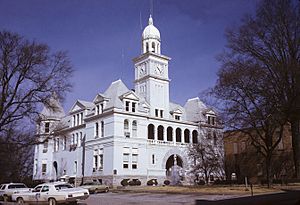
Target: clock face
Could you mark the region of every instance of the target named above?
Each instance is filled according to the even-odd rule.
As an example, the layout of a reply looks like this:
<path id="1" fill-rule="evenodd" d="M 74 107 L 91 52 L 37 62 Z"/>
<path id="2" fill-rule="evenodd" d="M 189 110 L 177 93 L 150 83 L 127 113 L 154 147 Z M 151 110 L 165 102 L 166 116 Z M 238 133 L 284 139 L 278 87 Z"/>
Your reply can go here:
<path id="1" fill-rule="evenodd" d="M 163 67 L 159 64 L 157 65 L 155 70 L 156 74 L 161 75 L 163 74 Z"/>
<path id="2" fill-rule="evenodd" d="M 142 65 L 139 70 L 139 75 L 142 76 L 146 74 L 146 69 L 144 65 Z"/>

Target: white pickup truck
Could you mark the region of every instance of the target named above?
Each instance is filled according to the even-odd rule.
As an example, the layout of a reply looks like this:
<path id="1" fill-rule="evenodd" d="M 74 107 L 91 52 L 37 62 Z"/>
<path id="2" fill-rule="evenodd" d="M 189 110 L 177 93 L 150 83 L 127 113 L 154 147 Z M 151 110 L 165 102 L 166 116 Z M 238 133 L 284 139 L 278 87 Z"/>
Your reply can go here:
<path id="1" fill-rule="evenodd" d="M 12 195 L 12 201 L 15 201 L 20 204 L 25 204 L 46 203 L 50 205 L 56 205 L 60 203 L 64 204 L 69 203 L 76 204 L 77 200 L 83 200 L 88 198 L 89 196 L 89 191 L 86 189 L 78 187 L 77 188 L 73 188 L 73 186 L 64 182 L 55 182 L 51 183 L 47 183 L 41 184 L 35 187 L 35 188 L 28 192 L 18 193 Z"/>
<path id="2" fill-rule="evenodd" d="M 12 194 L 16 193 L 25 192 L 31 190 L 25 184 L 21 183 L 9 183 L 5 184 L 1 184 L 0 187 L 0 198 L 4 201 L 6 202 L 11 200 L 11 198 Z"/>

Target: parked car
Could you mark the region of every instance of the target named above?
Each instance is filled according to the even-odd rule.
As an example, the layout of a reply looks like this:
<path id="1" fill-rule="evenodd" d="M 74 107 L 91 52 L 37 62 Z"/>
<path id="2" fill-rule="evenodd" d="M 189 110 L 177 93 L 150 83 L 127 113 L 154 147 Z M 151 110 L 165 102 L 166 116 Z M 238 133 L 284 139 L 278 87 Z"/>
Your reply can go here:
<path id="1" fill-rule="evenodd" d="M 50 205 L 55 205 L 61 203 L 66 204 L 64 203 L 69 203 L 76 204 L 77 200 L 83 200 L 88 198 L 89 196 L 89 191 L 86 189 L 78 187 L 76 188 L 69 184 L 64 182 L 55 182 L 51 183 L 47 183 L 41 184 L 37 186 L 32 190 L 28 192 L 19 193 L 15 194 L 12 195 L 12 201 L 15 201 L 20 204 L 28 203 L 26 204 L 39 203 L 47 203 Z"/>
<path id="2" fill-rule="evenodd" d="M 88 181 L 84 183 L 83 184 L 83 185 L 79 187 L 81 187 L 89 190 L 90 193 L 108 192 L 109 191 L 109 187 L 107 185 L 103 185 L 97 182 L 92 181 Z"/>
<path id="3" fill-rule="evenodd" d="M 0 189 L 0 196 L 1 200 L 6 201 L 4 202 L 11 201 L 11 195 L 15 193 L 26 192 L 30 190 L 25 184 L 21 183 L 8 183 L 6 184 L 1 184 Z"/>

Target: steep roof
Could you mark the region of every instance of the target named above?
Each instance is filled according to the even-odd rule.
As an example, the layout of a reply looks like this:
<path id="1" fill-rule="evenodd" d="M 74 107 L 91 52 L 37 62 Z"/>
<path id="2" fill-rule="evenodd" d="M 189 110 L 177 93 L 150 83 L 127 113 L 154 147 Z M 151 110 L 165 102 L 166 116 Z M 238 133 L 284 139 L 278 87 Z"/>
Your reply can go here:
<path id="1" fill-rule="evenodd" d="M 186 112 L 186 120 L 190 121 L 195 122 L 205 121 L 206 119 L 204 115 L 204 111 L 207 110 L 207 106 L 197 97 L 195 98 L 189 99 L 186 103 L 184 107 Z"/>
<path id="2" fill-rule="evenodd" d="M 107 108 L 111 108 L 113 107 L 118 108 L 122 108 L 123 106 L 123 104 L 121 100 L 120 101 L 120 96 L 129 91 L 129 90 L 123 82 L 119 78 L 119 80 L 112 82 L 108 89 L 104 92 L 104 95 L 109 98 L 106 109 Z"/>

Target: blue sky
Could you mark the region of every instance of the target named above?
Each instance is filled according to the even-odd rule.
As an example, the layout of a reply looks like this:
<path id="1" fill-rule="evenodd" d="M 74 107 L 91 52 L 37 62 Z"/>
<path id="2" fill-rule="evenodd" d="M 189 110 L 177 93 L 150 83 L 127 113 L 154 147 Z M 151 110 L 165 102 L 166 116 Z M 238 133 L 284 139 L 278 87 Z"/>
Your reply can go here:
<path id="1" fill-rule="evenodd" d="M 91 101 L 98 92 L 104 92 L 111 82 L 120 79 L 130 88 L 133 88 L 134 70 L 132 59 L 140 54 L 142 29 L 147 25 L 150 11 L 150 0 L 0 0 L 0 29 L 16 32 L 29 39 L 48 44 L 53 51 L 63 50 L 67 51 L 75 70 L 72 80 L 74 86 L 73 91 L 66 96 L 64 107 L 68 111 L 76 99 Z M 169 65 L 170 91 L 171 101 L 179 103 L 183 105 L 188 98 L 198 96 L 200 92 L 214 85 L 217 78 L 216 74 L 219 68 L 216 56 L 222 52 L 226 44 L 224 33 L 226 28 L 238 26 L 242 17 L 248 13 L 253 13 L 259 0 L 153 0 L 153 12 L 154 25 L 160 30 L 161 36 L 162 53 L 172 58 Z"/>

